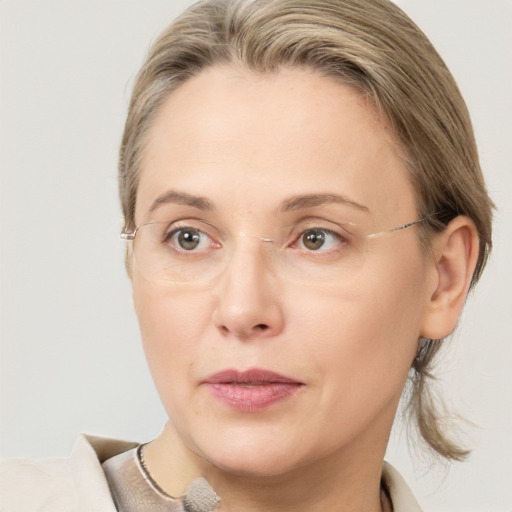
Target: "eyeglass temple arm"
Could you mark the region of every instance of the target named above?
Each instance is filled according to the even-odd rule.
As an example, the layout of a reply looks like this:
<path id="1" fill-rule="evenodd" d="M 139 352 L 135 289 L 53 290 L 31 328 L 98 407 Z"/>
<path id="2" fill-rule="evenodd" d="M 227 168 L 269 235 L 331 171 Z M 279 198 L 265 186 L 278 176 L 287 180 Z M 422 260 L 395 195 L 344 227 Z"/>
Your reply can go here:
<path id="1" fill-rule="evenodd" d="M 428 215 L 428 216 L 418 220 L 411 222 L 405 224 L 394 228 L 390 230 L 383 231 L 376 233 L 368 235 L 368 238 L 377 238 L 382 236 L 388 234 L 403 230 L 407 228 L 425 221 L 426 220 L 430 217 L 436 214 L 431 214 L 433 215 Z"/>

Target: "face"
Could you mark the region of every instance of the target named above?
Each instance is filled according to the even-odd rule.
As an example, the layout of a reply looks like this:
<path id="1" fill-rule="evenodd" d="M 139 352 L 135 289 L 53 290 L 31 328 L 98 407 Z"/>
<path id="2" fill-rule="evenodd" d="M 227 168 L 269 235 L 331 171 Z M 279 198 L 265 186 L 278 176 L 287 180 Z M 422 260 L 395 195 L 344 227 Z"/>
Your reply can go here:
<path id="1" fill-rule="evenodd" d="M 428 263 L 421 252 L 415 226 L 382 237 L 364 238 L 370 233 L 388 230 L 416 219 L 415 199 L 398 147 L 385 123 L 356 91 L 309 70 L 287 70 L 259 76 L 231 67 L 213 67 L 192 78 L 169 96 L 151 129 L 145 150 L 136 206 L 136 225 L 156 221 L 167 230 L 167 250 L 191 268 L 199 264 L 200 272 L 187 274 L 181 266 L 169 281 L 156 278 L 143 265 L 135 245 L 132 266 L 134 303 L 151 372 L 177 438 L 189 452 L 219 468 L 244 474 L 273 475 L 321 461 L 384 450 L 395 409 L 416 350 L 431 285 Z"/>

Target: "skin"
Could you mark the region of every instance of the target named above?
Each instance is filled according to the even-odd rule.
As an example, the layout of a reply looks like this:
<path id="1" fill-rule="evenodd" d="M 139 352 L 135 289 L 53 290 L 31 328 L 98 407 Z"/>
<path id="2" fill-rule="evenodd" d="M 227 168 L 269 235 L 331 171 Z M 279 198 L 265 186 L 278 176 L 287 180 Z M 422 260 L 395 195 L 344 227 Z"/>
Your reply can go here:
<path id="1" fill-rule="evenodd" d="M 356 91 L 312 71 L 292 69 L 257 76 L 236 67 L 212 67 L 193 77 L 167 98 L 150 131 L 144 155 L 136 207 L 136 224 L 180 214 L 201 218 L 238 237 L 230 264 L 223 273 L 207 282 L 168 285 L 146 279 L 132 260 L 133 296 L 147 359 L 157 388 L 170 420 L 161 435 L 146 448 L 146 461 L 153 478 L 171 495 L 181 495 L 191 479 L 204 474 L 222 499 L 221 510 L 332 510 L 375 511 L 382 508 L 379 490 L 382 461 L 397 405 L 421 335 L 447 335 L 454 326 L 465 296 L 475 254 L 475 232 L 470 221 L 462 217 L 434 242 L 431 256 L 422 253 L 414 227 L 369 242 L 362 267 L 339 282 L 307 283 L 285 279 L 270 268 L 257 237 L 265 236 L 274 226 L 306 216 L 331 221 L 348 211 L 354 222 L 384 231 L 417 219 L 416 202 L 399 148 L 385 122 Z M 271 370 L 303 382 L 300 391 L 260 412 L 239 412 L 217 401 L 202 382 L 211 374 L 231 367 L 241 370 L 256 367 Z M 282 203 L 295 195 L 337 193 L 366 207 L 368 211 L 340 204 L 322 204 L 284 215 L 276 213 Z M 150 213 L 154 200 L 171 189 L 205 198 L 213 205 L 212 211 L 165 203 Z"/>

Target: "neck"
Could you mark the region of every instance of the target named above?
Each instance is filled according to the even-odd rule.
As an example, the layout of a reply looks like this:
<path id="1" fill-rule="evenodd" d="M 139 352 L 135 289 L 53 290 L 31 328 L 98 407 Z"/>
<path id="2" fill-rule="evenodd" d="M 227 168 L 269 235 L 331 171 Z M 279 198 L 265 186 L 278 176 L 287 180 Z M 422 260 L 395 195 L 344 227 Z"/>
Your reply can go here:
<path id="1" fill-rule="evenodd" d="M 325 510 L 359 512 L 379 512 L 392 509 L 381 490 L 381 472 L 386 443 L 386 438 L 381 441 L 378 450 L 373 442 L 372 449 L 364 452 L 347 449 L 291 471 L 276 476 L 242 475 L 235 472 L 225 471 L 206 461 L 190 450 L 182 443 L 172 426 L 167 425 L 162 434 L 146 447 L 145 456 L 149 472 L 159 485 L 169 494 L 175 496 L 182 495 L 190 481 L 199 476 L 204 476 L 222 500 L 218 512 L 254 512 L 258 511 L 273 512 L 285 510 L 291 512 L 299 511 L 318 512 Z M 180 468 L 179 474 L 175 468 Z"/>
<path id="2" fill-rule="evenodd" d="M 361 512 L 379 512 L 383 511 L 380 485 L 381 465 L 379 464 L 374 471 L 355 471 L 351 464 L 340 470 L 338 466 L 334 472 L 330 462 L 301 468 L 287 474 L 274 477 L 229 476 L 212 474 L 209 479 L 223 500 L 220 511 L 276 512 L 285 510 L 291 512 L 318 512 L 327 510 Z"/>

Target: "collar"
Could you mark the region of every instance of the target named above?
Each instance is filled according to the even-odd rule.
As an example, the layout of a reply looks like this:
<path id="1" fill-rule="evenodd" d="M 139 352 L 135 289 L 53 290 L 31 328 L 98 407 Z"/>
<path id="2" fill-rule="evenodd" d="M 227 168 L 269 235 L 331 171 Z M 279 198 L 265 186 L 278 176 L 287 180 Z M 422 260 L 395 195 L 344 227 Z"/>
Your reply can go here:
<path id="1" fill-rule="evenodd" d="M 103 461 L 138 445 L 138 443 L 117 440 L 81 434 L 74 445 L 69 462 L 77 497 L 81 510 L 85 510 L 101 512 L 116 512 L 116 508 L 113 502 L 108 483 L 101 466 Z"/>
<path id="2" fill-rule="evenodd" d="M 81 434 L 78 438 L 72 453 L 70 461 L 77 491 L 84 510 L 92 510 L 104 512 L 116 512 L 105 475 L 101 465 L 107 459 L 138 446 L 139 443 L 125 441 Z M 407 484 L 398 471 L 388 462 L 384 461 L 382 473 L 383 480 L 389 492 L 394 512 L 422 512 L 420 507 Z M 94 494 L 90 492 L 91 488 L 98 489 Z"/>

